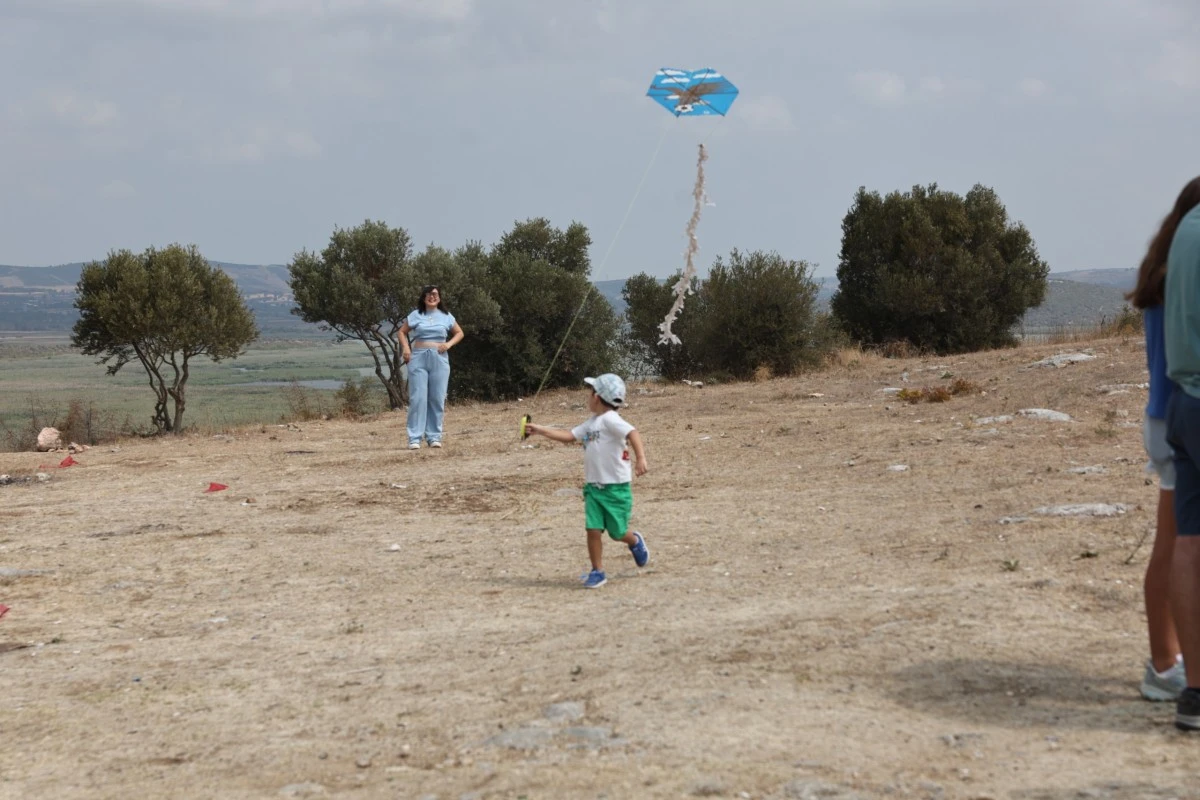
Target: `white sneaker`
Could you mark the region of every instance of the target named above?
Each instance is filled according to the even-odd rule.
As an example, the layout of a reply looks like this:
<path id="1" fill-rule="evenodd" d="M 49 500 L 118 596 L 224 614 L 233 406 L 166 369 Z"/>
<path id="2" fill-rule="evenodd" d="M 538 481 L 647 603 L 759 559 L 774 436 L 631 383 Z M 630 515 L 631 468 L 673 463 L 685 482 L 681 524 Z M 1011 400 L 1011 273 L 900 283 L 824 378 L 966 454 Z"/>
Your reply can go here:
<path id="1" fill-rule="evenodd" d="M 1140 688 L 1140 692 L 1145 699 L 1153 701 L 1173 701 L 1178 699 L 1180 695 L 1187 686 L 1187 679 L 1184 664 L 1181 657 L 1169 669 L 1161 673 L 1157 672 L 1154 668 L 1152 662 L 1147 662 Z"/>
<path id="2" fill-rule="evenodd" d="M 420 446 L 419 442 L 410 442 L 408 446 L 408 450 L 418 450 Z"/>
<path id="3" fill-rule="evenodd" d="M 436 440 L 429 443 L 429 447 L 434 448 L 441 448 L 442 444 L 440 440 Z"/>

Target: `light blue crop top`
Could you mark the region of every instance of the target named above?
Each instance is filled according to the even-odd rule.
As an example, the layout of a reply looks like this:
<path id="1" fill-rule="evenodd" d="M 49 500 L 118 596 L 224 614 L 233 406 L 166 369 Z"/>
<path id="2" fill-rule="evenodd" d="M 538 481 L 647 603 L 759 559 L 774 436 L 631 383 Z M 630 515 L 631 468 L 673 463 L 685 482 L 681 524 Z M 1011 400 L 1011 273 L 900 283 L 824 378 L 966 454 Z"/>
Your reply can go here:
<path id="1" fill-rule="evenodd" d="M 455 318 L 450 314 L 439 310 L 435 310 L 423 314 L 414 309 L 405 320 L 410 330 L 409 337 L 411 342 L 443 342 L 447 341 L 456 323 Z"/>

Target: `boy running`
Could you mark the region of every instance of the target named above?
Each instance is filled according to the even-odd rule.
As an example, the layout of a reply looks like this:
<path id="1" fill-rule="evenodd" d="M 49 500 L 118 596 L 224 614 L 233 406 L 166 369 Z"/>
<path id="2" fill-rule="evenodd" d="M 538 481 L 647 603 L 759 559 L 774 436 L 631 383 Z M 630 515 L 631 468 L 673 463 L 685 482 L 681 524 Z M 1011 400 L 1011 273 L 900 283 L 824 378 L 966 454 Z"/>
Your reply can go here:
<path id="1" fill-rule="evenodd" d="M 527 434 L 538 434 L 561 443 L 583 443 L 585 458 L 585 483 L 583 489 L 588 549 L 592 569 L 584 581 L 586 588 L 597 588 L 607 583 L 602 561 L 603 534 L 606 530 L 611 539 L 625 543 L 629 548 L 638 567 L 646 566 L 649 553 L 642 535 L 628 528 L 632 509 L 631 468 L 626 441 L 633 451 L 635 459 L 632 471 L 639 477 L 647 473 L 648 466 L 640 433 L 616 411 L 625 404 L 626 388 L 622 378 L 607 372 L 595 378 L 585 378 L 585 383 L 593 388 L 586 404 L 594 416 L 570 431 L 531 424 L 526 425 Z"/>

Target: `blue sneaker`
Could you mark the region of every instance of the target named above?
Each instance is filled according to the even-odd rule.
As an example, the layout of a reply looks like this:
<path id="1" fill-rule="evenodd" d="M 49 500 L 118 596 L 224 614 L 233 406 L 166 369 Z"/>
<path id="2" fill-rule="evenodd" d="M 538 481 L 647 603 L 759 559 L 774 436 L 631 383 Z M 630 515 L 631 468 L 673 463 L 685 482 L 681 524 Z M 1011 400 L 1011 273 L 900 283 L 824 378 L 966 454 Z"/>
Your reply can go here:
<path id="1" fill-rule="evenodd" d="M 588 575 L 584 582 L 584 587 L 589 589 L 603 586 L 606 582 L 606 574 L 602 571 L 593 569 Z"/>
<path id="2" fill-rule="evenodd" d="M 631 552 L 638 567 L 644 567 L 648 561 L 649 553 L 644 538 L 640 533 L 635 531 L 638 540 L 636 544 L 630 548 Z"/>

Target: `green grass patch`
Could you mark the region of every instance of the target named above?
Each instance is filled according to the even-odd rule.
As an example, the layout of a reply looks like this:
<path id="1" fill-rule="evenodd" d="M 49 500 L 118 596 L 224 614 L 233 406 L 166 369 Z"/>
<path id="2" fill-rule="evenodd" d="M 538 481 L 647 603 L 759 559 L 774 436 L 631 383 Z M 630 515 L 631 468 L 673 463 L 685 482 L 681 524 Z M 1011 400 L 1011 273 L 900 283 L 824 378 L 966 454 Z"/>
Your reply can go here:
<path id="1" fill-rule="evenodd" d="M 127 363 L 117 375 L 108 376 L 104 366 L 70 348 L 65 339 L 14 340 L 0 340 L 0 448 L 12 449 L 28 442 L 28 432 L 49 425 L 64 428 L 73 402 L 76 415 L 86 412 L 95 430 L 111 435 L 152 431 L 153 394 L 140 364 Z M 191 363 L 184 425 L 203 431 L 218 431 L 255 423 L 277 423 L 293 414 L 297 388 L 292 381 L 358 381 L 364 377 L 375 383 L 373 359 L 361 342 L 276 341 L 256 343 L 240 358 L 215 364 L 204 358 Z M 336 387 L 303 389 L 311 406 L 330 414 L 337 413 Z"/>

